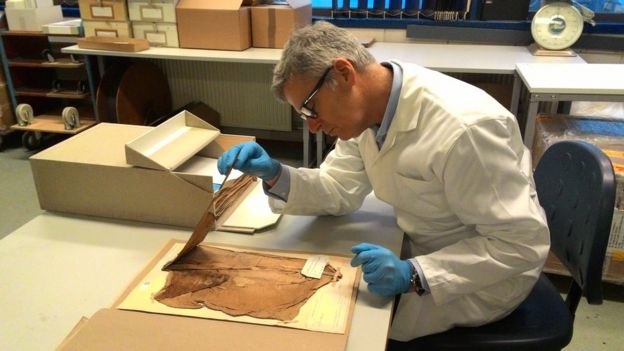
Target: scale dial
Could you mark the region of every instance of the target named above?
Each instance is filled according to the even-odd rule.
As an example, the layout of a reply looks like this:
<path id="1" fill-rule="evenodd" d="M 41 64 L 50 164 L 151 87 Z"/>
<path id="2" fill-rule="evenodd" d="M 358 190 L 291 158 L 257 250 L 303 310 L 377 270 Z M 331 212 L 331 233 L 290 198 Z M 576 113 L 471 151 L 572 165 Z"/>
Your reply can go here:
<path id="1" fill-rule="evenodd" d="M 562 2 L 555 2 L 542 6 L 536 13 L 532 21 L 531 27 L 531 31 L 533 38 L 538 45 L 545 49 L 552 50 L 562 50 L 571 46 L 578 40 L 582 33 L 583 29 L 583 17 L 577 8 L 570 3 Z"/>

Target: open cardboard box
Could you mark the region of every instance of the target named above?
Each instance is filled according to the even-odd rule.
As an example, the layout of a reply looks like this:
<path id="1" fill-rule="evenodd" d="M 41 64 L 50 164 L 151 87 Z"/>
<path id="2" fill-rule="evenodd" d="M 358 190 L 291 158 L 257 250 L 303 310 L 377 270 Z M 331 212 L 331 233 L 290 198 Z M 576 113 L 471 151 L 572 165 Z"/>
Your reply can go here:
<path id="1" fill-rule="evenodd" d="M 250 7 L 241 6 L 243 0 L 180 0 L 176 8 L 177 23 L 180 47 L 185 48 L 228 50 L 245 50 L 251 46 Z"/>
<path id="2" fill-rule="evenodd" d="M 41 208 L 46 210 L 90 215 L 188 227 L 195 227 L 212 200 L 214 191 L 213 177 L 218 176 L 215 167 L 209 168 L 224 151 L 241 142 L 253 140 L 253 136 L 221 135 L 218 129 L 187 111 L 182 112 L 156 127 L 101 123 L 65 141 L 30 157 L 31 166 Z M 280 216 L 271 212 L 259 181 L 241 196 L 239 203 L 221 216 L 217 221 L 217 229 L 249 233 L 276 223 Z"/>
<path id="3" fill-rule="evenodd" d="M 348 338 L 361 273 L 358 268 L 349 296 L 345 296 L 349 304 L 347 322 L 344 333 L 331 333 L 227 320 L 199 318 L 119 309 L 119 306 L 135 287 L 141 285 L 148 273 L 158 265 L 176 242 L 172 240 L 164 244 L 135 278 L 117 298 L 110 308 L 102 308 L 89 318 L 82 317 L 56 350 L 61 351 L 88 350 L 96 351 L 121 350 L 250 350 L 285 351 L 295 350 L 310 351 L 341 351 L 345 349 Z M 268 250 L 260 250 L 269 253 L 280 254 L 285 252 L 272 252 Z M 234 319 L 243 319 L 246 317 L 234 317 Z"/>

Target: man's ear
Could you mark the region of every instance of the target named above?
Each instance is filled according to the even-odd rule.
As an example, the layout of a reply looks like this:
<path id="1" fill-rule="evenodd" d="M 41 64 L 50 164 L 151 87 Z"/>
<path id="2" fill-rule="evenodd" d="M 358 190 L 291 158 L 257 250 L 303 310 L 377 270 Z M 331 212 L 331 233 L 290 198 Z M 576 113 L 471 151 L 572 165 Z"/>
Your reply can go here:
<path id="1" fill-rule="evenodd" d="M 356 70 L 352 63 L 348 59 L 344 58 L 338 58 L 334 60 L 333 66 L 336 73 L 333 75 L 339 84 L 344 84 L 351 85 L 355 84 L 356 74 Z"/>

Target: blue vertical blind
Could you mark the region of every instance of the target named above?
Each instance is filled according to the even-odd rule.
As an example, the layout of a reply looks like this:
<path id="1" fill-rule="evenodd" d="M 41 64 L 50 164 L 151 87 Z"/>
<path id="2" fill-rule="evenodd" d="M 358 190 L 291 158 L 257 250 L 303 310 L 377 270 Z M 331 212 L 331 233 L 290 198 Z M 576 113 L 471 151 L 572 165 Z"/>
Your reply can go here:
<path id="1" fill-rule="evenodd" d="M 365 10 L 417 10 L 421 9 L 425 10 L 442 11 L 467 11 L 468 0 L 352 0 L 312 0 L 313 7 L 323 8 L 342 9 Z"/>

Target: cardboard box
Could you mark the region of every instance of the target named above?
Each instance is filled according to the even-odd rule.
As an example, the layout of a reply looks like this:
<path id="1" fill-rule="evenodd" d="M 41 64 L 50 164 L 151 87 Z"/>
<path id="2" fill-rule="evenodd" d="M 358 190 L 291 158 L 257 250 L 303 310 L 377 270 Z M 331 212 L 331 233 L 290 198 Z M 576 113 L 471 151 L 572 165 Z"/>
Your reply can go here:
<path id="1" fill-rule="evenodd" d="M 179 47 L 177 27 L 175 23 L 144 22 L 132 22 L 132 28 L 135 38 L 144 39 L 149 41 L 150 46 L 157 47 Z"/>
<path id="2" fill-rule="evenodd" d="M 150 46 L 148 41 L 143 39 L 127 38 L 122 39 L 106 37 L 95 37 L 91 36 L 78 40 L 78 47 L 88 49 L 129 52 L 136 52 L 149 49 Z"/>
<path id="3" fill-rule="evenodd" d="M 85 37 L 102 37 L 125 38 L 132 38 L 132 30 L 130 22 L 106 21 L 83 21 L 84 33 L 85 31 Z"/>
<path id="4" fill-rule="evenodd" d="M 43 25 L 51 23 L 58 22 L 63 20 L 62 10 L 60 5 L 55 6 L 34 8 L 26 8 L 22 9 L 16 8 L 6 8 L 5 12 L 7 19 L 9 30 L 14 31 L 41 31 Z"/>
<path id="5" fill-rule="evenodd" d="M 176 23 L 177 21 L 175 9 L 179 0 L 128 0 L 128 10 L 130 21 L 153 22 L 159 22 Z"/>
<path id="6" fill-rule="evenodd" d="M 145 276 L 171 247 L 173 241 L 165 244 L 113 303 L 111 308 L 100 309 L 90 319 L 82 318 L 56 350 L 65 351 L 89 350 L 93 351 L 124 350 L 212 350 L 216 351 L 229 350 L 243 350 L 288 351 L 295 350 L 312 351 L 316 350 L 331 351 L 341 351 L 345 349 L 351 325 L 360 276 L 358 270 L 350 298 L 348 315 L 346 333 L 331 333 L 283 327 L 213 319 L 198 318 L 116 309 L 133 288 L 142 282 Z"/>
<path id="7" fill-rule="evenodd" d="M 176 9 L 177 21 L 180 47 L 185 48 L 228 50 L 245 50 L 251 46 L 250 7 L 241 7 L 242 0 L 180 0 Z"/>
<path id="8" fill-rule="evenodd" d="M 6 8 L 22 8 L 22 9 L 26 8 L 49 7 L 54 5 L 53 0 L 8 0 L 4 3 Z"/>
<path id="9" fill-rule="evenodd" d="M 51 147 L 31 157 L 31 166 L 41 208 L 47 210 L 174 225 L 192 228 L 196 225 L 212 200 L 213 194 L 213 174 L 197 170 L 193 165 L 218 157 L 223 151 L 241 142 L 253 140 L 253 137 L 229 135 L 223 135 L 215 128 L 187 111 L 183 111 L 157 127 L 101 123 L 65 141 Z M 273 224 L 279 217 L 262 216 L 262 220 L 252 223 L 254 230 Z M 228 216 L 223 224 L 229 227 L 249 227 L 245 224 L 228 223 Z M 257 212 L 270 211 L 265 197 L 266 209 L 257 208 Z"/>
<path id="10" fill-rule="evenodd" d="M 308 0 L 288 0 L 286 5 L 265 5 L 255 6 L 251 8 L 252 35 L 254 47 L 269 48 L 283 48 L 293 30 L 312 24 L 312 13 L 311 2 Z"/>
<path id="11" fill-rule="evenodd" d="M 128 21 L 127 5 L 126 0 L 79 0 L 79 8 L 82 19 L 87 20 L 116 21 Z"/>
<path id="12" fill-rule="evenodd" d="M 71 20 L 58 22 L 47 24 L 42 27 L 42 31 L 47 34 L 56 35 L 73 35 L 78 36 L 81 32 L 82 20 L 80 19 Z"/>

